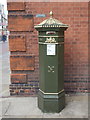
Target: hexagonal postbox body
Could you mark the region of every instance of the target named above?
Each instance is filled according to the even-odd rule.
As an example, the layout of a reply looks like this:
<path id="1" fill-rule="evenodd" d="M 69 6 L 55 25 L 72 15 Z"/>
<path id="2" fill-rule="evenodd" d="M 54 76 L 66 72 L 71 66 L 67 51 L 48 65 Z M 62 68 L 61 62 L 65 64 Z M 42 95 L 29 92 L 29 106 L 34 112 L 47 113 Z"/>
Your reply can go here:
<path id="1" fill-rule="evenodd" d="M 39 33 L 38 37 L 39 39 L 39 56 L 40 74 L 40 87 L 38 95 L 38 107 L 44 112 L 60 112 L 65 106 L 65 100 L 64 83 L 64 32 L 68 27 L 68 25 L 66 25 L 55 19 L 51 17 L 50 18 L 45 20 L 41 23 L 40 24 L 35 26 L 35 29 L 40 32 Z"/>

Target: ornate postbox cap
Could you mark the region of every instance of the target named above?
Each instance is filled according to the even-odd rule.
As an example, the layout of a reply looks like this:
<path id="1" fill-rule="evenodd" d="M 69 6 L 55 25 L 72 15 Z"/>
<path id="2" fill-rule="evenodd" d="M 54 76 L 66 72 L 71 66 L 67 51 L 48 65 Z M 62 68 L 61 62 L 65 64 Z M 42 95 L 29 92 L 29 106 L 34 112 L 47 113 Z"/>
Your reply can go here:
<path id="1" fill-rule="evenodd" d="M 50 18 L 45 20 L 39 24 L 34 27 L 37 28 L 68 28 L 68 25 L 64 24 L 58 20 L 53 18 L 53 14 L 51 10 L 50 14 Z"/>

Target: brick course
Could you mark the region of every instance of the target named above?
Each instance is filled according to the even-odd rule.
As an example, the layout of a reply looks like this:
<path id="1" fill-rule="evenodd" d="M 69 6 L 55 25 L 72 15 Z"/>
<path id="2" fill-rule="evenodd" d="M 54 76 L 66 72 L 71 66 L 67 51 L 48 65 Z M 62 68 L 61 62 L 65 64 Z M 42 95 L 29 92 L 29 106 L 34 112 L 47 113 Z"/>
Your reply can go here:
<path id="1" fill-rule="evenodd" d="M 25 2 L 27 3 L 23 3 L 22 7 L 15 8 L 17 3 L 8 3 L 13 5 L 13 7 L 8 6 L 9 14 L 9 25 L 8 27 L 11 32 L 11 36 L 13 35 L 15 36 L 24 34 L 25 35 L 25 39 L 18 38 L 9 39 L 11 55 L 16 56 L 21 56 L 25 55 L 30 56 L 34 56 L 34 62 L 32 62 L 33 70 L 27 71 L 27 69 L 31 66 L 28 66 L 29 62 L 29 58 L 28 60 L 23 60 L 19 57 L 20 58 L 19 62 L 21 63 L 19 64 L 18 65 L 17 63 L 18 59 L 14 58 L 13 59 L 11 67 L 12 74 L 26 74 L 27 76 L 27 82 L 26 84 L 18 83 L 14 84 L 16 83 L 10 85 L 10 91 L 11 95 L 36 95 L 39 87 L 39 60 L 38 55 L 39 57 L 38 48 L 38 34 L 36 30 L 34 29 L 34 25 L 38 24 L 49 17 L 49 13 L 52 9 L 55 18 L 59 20 L 64 23 L 69 25 L 69 27 L 65 33 L 65 41 L 64 62 L 64 79 L 65 89 L 66 93 L 75 93 L 88 92 L 88 29 L 88 23 L 89 15 L 88 11 L 90 11 L 89 6 L 90 2 L 39 2 Z M 44 14 L 47 16 L 45 17 L 36 17 L 37 14 Z M 13 69 L 14 64 L 17 64 L 16 65 L 18 69 Z M 11 48 L 14 43 L 15 40 L 15 49 Z M 21 44 L 21 46 L 18 45 Z M 27 67 L 22 67 L 25 66 Z"/>
<path id="2" fill-rule="evenodd" d="M 21 10 L 25 10 L 25 6 L 24 2 L 8 2 L 7 4 L 9 12 L 10 11 L 14 10 L 13 11 Z"/>
<path id="3" fill-rule="evenodd" d="M 22 71 L 28 70 L 32 70 L 30 71 L 34 70 L 34 64 L 35 62 L 34 57 L 25 55 L 26 56 L 22 55 L 24 56 L 18 55 L 20 56 L 11 55 L 10 58 L 10 67 L 12 71 L 20 71 L 24 70 Z"/>
<path id="4" fill-rule="evenodd" d="M 9 44 L 10 48 L 9 46 L 10 49 L 8 50 L 13 51 L 26 51 L 26 40 L 25 35 L 11 35 L 13 36 L 9 36 Z"/>
<path id="5" fill-rule="evenodd" d="M 14 82 L 14 84 L 17 83 L 21 83 L 26 84 L 27 82 L 27 75 L 25 74 L 11 74 L 11 81 L 12 85 Z"/>
<path id="6" fill-rule="evenodd" d="M 34 26 L 33 23 L 33 19 L 32 15 L 9 15 L 8 18 L 8 25 L 9 23 L 8 29 L 11 31 L 32 31 Z"/>

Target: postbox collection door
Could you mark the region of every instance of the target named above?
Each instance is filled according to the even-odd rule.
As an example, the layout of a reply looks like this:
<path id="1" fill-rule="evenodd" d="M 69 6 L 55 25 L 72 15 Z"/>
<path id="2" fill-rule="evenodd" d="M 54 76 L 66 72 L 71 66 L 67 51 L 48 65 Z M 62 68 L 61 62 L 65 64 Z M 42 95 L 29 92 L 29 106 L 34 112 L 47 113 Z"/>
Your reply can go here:
<path id="1" fill-rule="evenodd" d="M 58 44 L 52 43 L 45 43 L 47 44 L 41 43 L 43 44 L 39 44 L 39 59 L 40 63 L 39 61 L 40 69 L 40 89 L 45 92 L 48 93 L 53 93 L 51 92 L 55 93 L 58 92 L 62 90 L 64 86 L 63 85 L 63 78 L 64 74 L 63 76 L 64 71 L 63 66 L 64 62 L 63 58 L 64 48 L 64 44 L 60 44 L 59 42 Z M 51 52 L 50 50 L 51 48 Z"/>

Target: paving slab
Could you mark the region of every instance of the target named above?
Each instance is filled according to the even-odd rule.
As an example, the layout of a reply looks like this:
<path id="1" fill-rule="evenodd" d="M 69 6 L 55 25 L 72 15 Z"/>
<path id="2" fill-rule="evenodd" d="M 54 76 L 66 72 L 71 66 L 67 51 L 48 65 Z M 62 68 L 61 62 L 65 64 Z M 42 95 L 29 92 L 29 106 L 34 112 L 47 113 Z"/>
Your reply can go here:
<path id="1" fill-rule="evenodd" d="M 35 98 L 31 97 L 27 98 L 29 97 L 24 98 L 22 97 L 20 98 L 11 98 L 7 101 L 10 103 L 10 106 L 8 110 L 5 114 L 5 116 L 15 116 L 13 117 L 18 116 L 20 119 L 20 117 L 25 116 L 30 116 L 31 118 L 36 117 L 42 117 L 43 113 L 38 109 L 37 104 L 37 97 L 33 97 Z"/>
<path id="2" fill-rule="evenodd" d="M 0 100 L 0 117 L 2 117 L 2 106 L 1 97 Z"/>
<path id="3" fill-rule="evenodd" d="M 60 112 L 60 117 L 66 118 L 70 118 L 68 117 L 73 118 L 88 118 L 88 106 L 86 102 L 76 101 L 72 101 L 74 102 L 70 102 L 67 106 L 66 104 L 66 108 L 62 110 L 61 114 Z"/>
<path id="4" fill-rule="evenodd" d="M 37 97 L 17 97 L 3 98 L 3 105 L 4 103 L 3 107 L 4 111 L 3 109 L 3 117 L 6 118 L 88 118 L 88 97 L 86 96 L 66 96 L 66 105 L 64 109 L 59 113 L 44 113 L 38 108 L 37 103 Z"/>
<path id="5" fill-rule="evenodd" d="M 3 96 L 5 97 L 10 95 L 9 91 L 10 79 L 10 62 L 9 58 L 10 54 L 8 47 L 8 42 L 2 43 L 4 42 L 0 42 L 0 72 L 1 70 L 0 74 L 0 78 L 2 78 L 0 81 L 0 97 Z"/>

